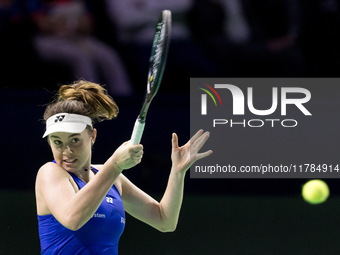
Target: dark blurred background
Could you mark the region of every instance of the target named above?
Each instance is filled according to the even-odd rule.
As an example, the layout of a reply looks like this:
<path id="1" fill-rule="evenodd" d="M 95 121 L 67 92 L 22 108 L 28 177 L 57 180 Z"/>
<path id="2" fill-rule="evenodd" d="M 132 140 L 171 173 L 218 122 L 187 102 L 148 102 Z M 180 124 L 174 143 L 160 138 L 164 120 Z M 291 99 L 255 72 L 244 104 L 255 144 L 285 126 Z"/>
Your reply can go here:
<path id="1" fill-rule="evenodd" d="M 120 144 L 130 138 L 133 125 L 143 100 L 147 76 L 148 62 L 155 24 L 161 9 L 171 9 L 173 16 L 173 28 L 168 61 L 161 88 L 150 109 L 142 142 L 145 149 L 144 161 L 137 167 L 126 172 L 129 179 L 159 200 L 165 188 L 171 164 L 171 133 L 176 131 L 182 144 L 189 140 L 189 77 L 339 77 L 340 5 L 338 0 L 141 0 L 72 1 L 68 0 L 0 0 L 0 55 L 1 61 L 0 90 L 2 117 L 1 133 L 4 141 L 1 151 L 2 173 L 0 188 L 0 254 L 40 254 L 34 194 L 35 175 L 42 164 L 53 159 L 50 150 L 45 140 L 41 138 L 45 128 L 42 117 L 46 104 L 50 102 L 59 86 L 80 79 L 85 79 L 104 84 L 121 109 L 117 119 L 97 125 L 98 135 L 93 154 L 93 163 L 103 163 Z M 227 179 L 205 180 L 190 179 L 189 174 L 186 179 L 184 201 L 178 228 L 174 233 L 162 234 L 129 217 L 120 244 L 120 254 L 339 254 L 339 191 L 337 178 L 327 180 L 332 194 L 326 203 L 316 206 L 307 205 L 301 197 L 301 186 L 308 180 L 300 179 Z"/>

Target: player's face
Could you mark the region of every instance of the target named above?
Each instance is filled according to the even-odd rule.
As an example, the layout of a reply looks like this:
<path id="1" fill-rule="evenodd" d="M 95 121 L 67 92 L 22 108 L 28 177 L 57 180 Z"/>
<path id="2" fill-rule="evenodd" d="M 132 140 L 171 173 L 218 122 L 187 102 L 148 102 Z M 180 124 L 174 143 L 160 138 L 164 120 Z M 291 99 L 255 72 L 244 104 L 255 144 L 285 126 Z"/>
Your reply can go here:
<path id="1" fill-rule="evenodd" d="M 57 164 L 67 171 L 71 172 L 75 172 L 80 171 L 85 169 L 89 169 L 91 162 L 91 148 L 94 142 L 96 135 L 96 130 L 94 129 L 91 135 L 86 128 L 83 132 L 79 133 L 73 133 L 57 132 L 49 135 L 49 143 L 51 147 L 54 158 Z"/>

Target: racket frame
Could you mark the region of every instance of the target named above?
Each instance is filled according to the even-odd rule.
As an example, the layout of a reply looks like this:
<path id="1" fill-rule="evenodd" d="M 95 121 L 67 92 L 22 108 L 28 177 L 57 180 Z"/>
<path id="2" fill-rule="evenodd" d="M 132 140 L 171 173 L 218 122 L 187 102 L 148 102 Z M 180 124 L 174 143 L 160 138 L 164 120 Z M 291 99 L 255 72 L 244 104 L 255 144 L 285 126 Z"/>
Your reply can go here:
<path id="1" fill-rule="evenodd" d="M 162 80 L 163 75 L 167 59 L 170 40 L 171 28 L 171 11 L 167 10 L 163 10 L 158 20 L 152 46 L 151 55 L 149 61 L 150 62 L 147 83 L 147 87 L 144 101 L 140 112 L 135 122 L 134 128 L 131 137 L 132 144 L 139 144 L 144 130 L 146 118 L 147 113 L 152 100 L 157 93 Z"/>

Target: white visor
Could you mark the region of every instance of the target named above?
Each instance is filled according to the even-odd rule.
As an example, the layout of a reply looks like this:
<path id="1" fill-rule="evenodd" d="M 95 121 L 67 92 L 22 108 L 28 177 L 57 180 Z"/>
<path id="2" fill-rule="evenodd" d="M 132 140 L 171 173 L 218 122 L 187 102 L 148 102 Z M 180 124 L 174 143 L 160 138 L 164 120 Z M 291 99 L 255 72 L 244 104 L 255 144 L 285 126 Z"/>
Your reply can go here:
<path id="1" fill-rule="evenodd" d="M 80 133 L 85 130 L 86 126 L 88 125 L 92 127 L 92 122 L 91 118 L 88 117 L 83 115 L 64 113 L 60 113 L 52 116 L 47 119 L 46 124 L 46 131 L 43 136 L 43 138 L 53 133 L 57 132 L 76 133 Z"/>

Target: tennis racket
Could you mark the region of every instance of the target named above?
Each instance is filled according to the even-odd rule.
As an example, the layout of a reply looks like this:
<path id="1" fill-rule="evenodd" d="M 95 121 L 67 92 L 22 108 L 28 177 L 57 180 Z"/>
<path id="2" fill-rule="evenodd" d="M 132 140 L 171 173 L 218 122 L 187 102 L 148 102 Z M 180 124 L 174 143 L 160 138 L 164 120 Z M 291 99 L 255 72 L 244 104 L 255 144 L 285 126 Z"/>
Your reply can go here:
<path id="1" fill-rule="evenodd" d="M 149 62 L 149 69 L 148 76 L 146 93 L 143 105 L 135 123 L 131 138 L 132 144 L 139 144 L 144 130 L 146 117 L 148 110 L 152 100 L 156 94 L 160 86 L 167 58 L 168 51 L 170 39 L 171 27 L 171 11 L 167 10 L 163 10 L 161 14 L 157 23 L 155 34 L 152 47 L 151 54 Z"/>

